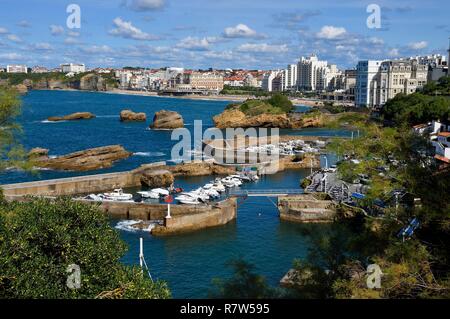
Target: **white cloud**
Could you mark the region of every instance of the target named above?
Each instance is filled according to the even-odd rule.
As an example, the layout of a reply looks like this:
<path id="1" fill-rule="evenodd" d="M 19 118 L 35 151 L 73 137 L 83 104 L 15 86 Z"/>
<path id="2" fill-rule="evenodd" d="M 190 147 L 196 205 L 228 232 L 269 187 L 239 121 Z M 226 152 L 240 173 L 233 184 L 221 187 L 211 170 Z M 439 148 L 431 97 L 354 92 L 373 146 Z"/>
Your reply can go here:
<path id="1" fill-rule="evenodd" d="M 62 26 L 58 25 L 51 25 L 49 26 L 51 34 L 54 36 L 62 35 L 64 32 L 64 28 Z"/>
<path id="2" fill-rule="evenodd" d="M 24 28 L 28 28 L 32 26 L 31 25 L 27 20 L 21 20 L 17 25 Z"/>
<path id="3" fill-rule="evenodd" d="M 346 34 L 346 29 L 342 27 L 338 27 L 330 26 L 326 25 L 321 28 L 321 31 L 316 34 L 317 37 L 323 39 L 336 39 L 341 37 Z"/>
<path id="4" fill-rule="evenodd" d="M 374 37 L 372 37 L 368 39 L 368 42 L 375 45 L 382 45 L 384 44 L 384 40 L 380 38 Z"/>
<path id="5" fill-rule="evenodd" d="M 0 55 L 0 59 L 11 60 L 19 60 L 23 58 L 20 54 L 14 53 L 1 53 Z"/>
<path id="6" fill-rule="evenodd" d="M 85 47 L 81 48 L 82 51 L 86 53 L 94 54 L 99 53 L 112 53 L 113 51 L 113 49 L 106 45 L 102 45 L 96 46 L 98 45 L 92 45 L 94 46 Z"/>
<path id="7" fill-rule="evenodd" d="M 79 40 L 73 37 L 67 37 L 64 41 L 65 44 L 73 45 L 74 44 L 79 44 Z"/>
<path id="8" fill-rule="evenodd" d="M 149 11 L 158 9 L 162 8 L 165 4 L 165 0 L 131 0 L 126 2 L 126 6 L 135 11 Z"/>
<path id="9" fill-rule="evenodd" d="M 428 43 L 425 41 L 420 41 L 418 42 L 410 43 L 409 46 L 410 49 L 416 50 L 425 49 L 423 48 L 427 47 Z"/>
<path id="10" fill-rule="evenodd" d="M 76 37 L 80 36 L 80 33 L 78 32 L 72 31 L 68 31 L 67 35 L 71 37 Z"/>
<path id="11" fill-rule="evenodd" d="M 243 52 L 267 53 L 271 52 L 274 53 L 278 52 L 279 53 L 283 53 L 288 51 L 288 48 L 286 44 L 280 45 L 270 45 L 266 43 L 256 44 L 247 43 L 240 45 L 237 49 L 238 51 Z"/>
<path id="12" fill-rule="evenodd" d="M 132 25 L 132 23 L 128 21 L 124 21 L 119 17 L 115 19 L 114 18 L 113 22 L 116 28 L 109 31 L 110 36 L 111 35 L 129 39 L 140 40 L 155 40 L 159 39 L 157 36 L 144 32 L 138 28 Z"/>
<path id="13" fill-rule="evenodd" d="M 11 41 L 16 42 L 22 42 L 22 39 L 16 35 L 12 34 L 10 34 L 6 37 Z"/>
<path id="14" fill-rule="evenodd" d="M 1 27 L 0 28 L 0 34 L 7 34 L 9 32 L 8 29 Z"/>
<path id="15" fill-rule="evenodd" d="M 388 55 L 392 57 L 398 57 L 400 54 L 399 49 L 395 48 L 391 48 L 393 49 L 389 50 Z"/>
<path id="16" fill-rule="evenodd" d="M 215 41 L 215 38 L 211 37 L 212 38 L 201 38 L 193 37 L 189 36 L 181 40 L 177 45 L 177 47 L 186 49 L 195 50 L 208 50 L 211 43 Z"/>
<path id="17" fill-rule="evenodd" d="M 239 24 L 233 27 L 229 27 L 225 28 L 224 32 L 224 36 L 228 38 L 254 38 L 263 37 L 263 36 L 259 34 L 254 30 L 244 24 Z"/>
<path id="18" fill-rule="evenodd" d="M 53 50 L 53 48 L 49 43 L 45 42 L 41 42 L 32 45 L 32 48 L 36 50 L 41 50 L 46 51 Z"/>
<path id="19" fill-rule="evenodd" d="M 219 52 L 213 51 L 209 51 L 204 54 L 204 57 L 209 58 L 215 59 L 230 60 L 234 59 L 234 57 L 232 51 L 223 51 Z"/>

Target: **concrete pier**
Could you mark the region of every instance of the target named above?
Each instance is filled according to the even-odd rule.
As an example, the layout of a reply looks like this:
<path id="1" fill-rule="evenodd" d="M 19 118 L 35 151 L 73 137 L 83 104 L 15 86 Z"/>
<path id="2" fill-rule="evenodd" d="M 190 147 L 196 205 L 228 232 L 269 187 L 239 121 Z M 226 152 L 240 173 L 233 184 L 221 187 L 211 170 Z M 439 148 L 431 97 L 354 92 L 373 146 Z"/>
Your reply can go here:
<path id="1" fill-rule="evenodd" d="M 328 222 L 332 222 L 336 213 L 334 203 L 330 200 L 323 200 L 317 199 L 311 194 L 301 194 L 303 195 L 298 195 L 279 197 L 278 200 L 278 207 L 281 219 L 289 221 L 307 223 Z"/>

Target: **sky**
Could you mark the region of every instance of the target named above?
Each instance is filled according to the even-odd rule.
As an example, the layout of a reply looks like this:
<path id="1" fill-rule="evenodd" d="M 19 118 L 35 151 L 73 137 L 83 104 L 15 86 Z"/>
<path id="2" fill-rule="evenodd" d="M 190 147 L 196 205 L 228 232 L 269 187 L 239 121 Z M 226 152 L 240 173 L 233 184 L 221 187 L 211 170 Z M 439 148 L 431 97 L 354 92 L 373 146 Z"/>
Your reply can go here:
<path id="1" fill-rule="evenodd" d="M 0 0 L 0 67 L 17 63 L 33 66 L 40 65 L 53 68 L 62 63 L 84 63 L 89 67 L 112 67 L 135 66 L 154 68 L 169 66 L 191 68 L 211 68 L 278 69 L 297 61 L 302 56 L 317 54 L 320 59 L 335 64 L 340 68 L 354 68 L 358 60 L 369 59 L 388 59 L 435 53 L 445 54 L 449 44 L 450 30 L 450 1 L 380 0 L 220 0 Z M 73 11 L 66 12 L 69 4 L 76 4 L 80 9 L 80 25 L 67 24 L 67 20 Z M 369 19 L 380 24 L 367 24 L 369 16 L 374 17 L 377 11 L 367 9 L 372 3 L 380 10 L 379 20 Z"/>

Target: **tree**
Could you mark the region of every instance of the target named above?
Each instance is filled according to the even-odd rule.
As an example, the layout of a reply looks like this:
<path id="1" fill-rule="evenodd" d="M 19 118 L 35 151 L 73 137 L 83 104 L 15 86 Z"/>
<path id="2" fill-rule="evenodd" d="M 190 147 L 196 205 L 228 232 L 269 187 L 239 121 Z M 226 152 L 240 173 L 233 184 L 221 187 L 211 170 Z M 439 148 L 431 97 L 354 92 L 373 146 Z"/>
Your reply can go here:
<path id="1" fill-rule="evenodd" d="M 74 201 L 69 198 L 59 198 L 55 200 L 39 198 L 30 198 L 25 202 L 12 202 L 0 201 L 0 298 L 169 298 L 170 294 L 165 282 L 154 282 L 142 275 L 140 269 L 123 265 L 120 260 L 126 250 L 125 244 L 119 237 L 119 233 L 110 226 L 108 220 L 96 206 Z M 81 272 L 81 288 L 71 290 L 66 284 L 68 276 L 67 269 L 72 264 L 79 265 Z"/>
<path id="2" fill-rule="evenodd" d="M 220 279 L 215 279 L 213 282 L 214 288 L 209 294 L 211 298 L 240 299 L 251 299 L 274 298 L 277 296 L 276 290 L 270 287 L 263 276 L 256 274 L 254 265 L 251 264 L 242 259 L 241 259 L 231 261 L 229 265 L 233 268 L 234 274 L 231 278 L 225 281 Z"/>
<path id="3" fill-rule="evenodd" d="M 279 93 L 275 93 L 269 100 L 268 98 L 268 103 L 275 107 L 279 108 L 284 111 L 283 112 L 287 113 L 293 110 L 294 108 L 293 104 L 292 103 L 287 96 L 284 95 Z"/>
<path id="4" fill-rule="evenodd" d="M 8 167 L 16 167 L 29 168 L 25 160 L 25 151 L 22 146 L 18 142 L 18 137 L 21 132 L 21 127 L 16 122 L 16 118 L 21 114 L 21 101 L 19 100 L 17 91 L 7 87 L 0 87 L 0 171 Z"/>

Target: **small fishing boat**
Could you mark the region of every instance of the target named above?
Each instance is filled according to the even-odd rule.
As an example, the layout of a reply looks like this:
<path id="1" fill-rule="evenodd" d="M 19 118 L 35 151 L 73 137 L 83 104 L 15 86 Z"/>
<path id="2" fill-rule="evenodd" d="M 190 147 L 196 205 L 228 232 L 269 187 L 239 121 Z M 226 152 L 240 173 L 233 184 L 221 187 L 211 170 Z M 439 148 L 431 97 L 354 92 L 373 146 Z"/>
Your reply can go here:
<path id="1" fill-rule="evenodd" d="M 123 191 L 120 187 L 120 189 L 114 189 L 113 192 L 103 194 L 105 200 L 120 201 L 128 201 L 132 199 L 133 198 L 133 194 L 123 193 Z"/>
<path id="2" fill-rule="evenodd" d="M 101 201 L 103 200 L 103 196 L 94 194 L 91 194 L 85 197 L 84 198 L 84 199 L 96 201 Z"/>
<path id="3" fill-rule="evenodd" d="M 169 190 L 161 188 L 154 188 L 156 189 L 152 189 L 151 192 L 153 192 L 157 194 L 162 197 L 162 196 L 166 196 L 170 194 Z"/>
<path id="4" fill-rule="evenodd" d="M 143 198 L 157 199 L 161 196 L 159 194 L 152 191 L 141 191 L 136 193 L 138 194 Z"/>

